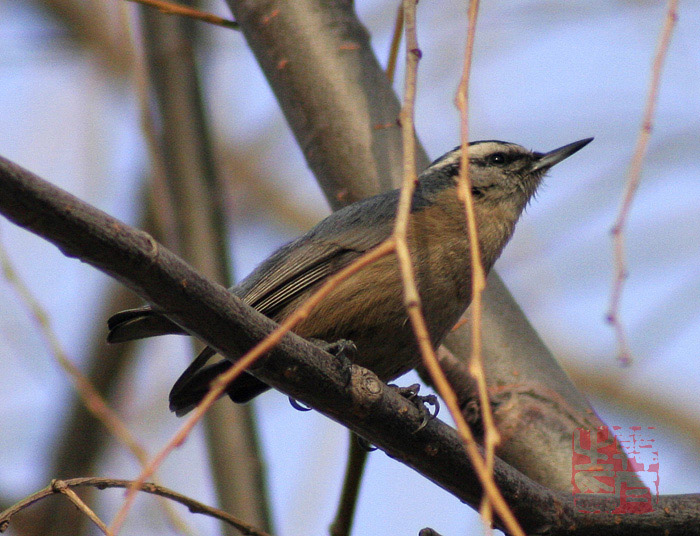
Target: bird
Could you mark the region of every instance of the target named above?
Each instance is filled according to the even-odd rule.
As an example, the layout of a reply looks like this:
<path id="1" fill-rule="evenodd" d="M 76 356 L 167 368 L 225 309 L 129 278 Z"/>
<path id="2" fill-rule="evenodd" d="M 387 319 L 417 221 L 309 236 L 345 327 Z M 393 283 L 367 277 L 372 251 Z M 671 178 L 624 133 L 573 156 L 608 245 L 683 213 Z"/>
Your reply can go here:
<path id="1" fill-rule="evenodd" d="M 351 204 L 331 214 L 302 236 L 277 250 L 231 291 L 246 303 L 276 322 L 282 322 L 331 276 L 390 237 L 394 228 L 400 192 L 397 188 Z M 460 145 L 437 159 L 418 176 L 411 202 L 408 241 L 423 313 L 433 348 L 437 348 L 471 302 L 471 262 L 464 204 L 457 197 L 456 188 L 463 159 Z M 334 348 L 335 341 L 351 341 L 353 349 L 350 361 L 371 370 L 383 381 L 391 381 L 417 366 L 420 360 L 420 352 L 406 312 L 401 275 L 395 254 L 390 254 L 365 267 L 335 287 L 293 330 L 298 335 Z M 549 169 L 589 144 L 594 138 L 587 138 L 544 153 L 531 151 L 517 144 L 495 140 L 473 141 L 468 146 L 468 165 L 482 266 L 487 274 L 512 236 L 516 224 Z M 232 366 L 232 361 L 223 359 L 209 363 L 217 352 L 207 346 L 180 376 L 169 393 L 170 410 L 181 416 L 192 410 L 208 391 L 212 380 Z M 187 334 L 184 330 L 167 318 L 167 312 L 150 306 L 115 313 L 108 321 L 108 342 L 115 343 L 167 334 Z M 246 371 L 229 385 L 226 392 L 234 402 L 244 404 L 270 387 Z"/>

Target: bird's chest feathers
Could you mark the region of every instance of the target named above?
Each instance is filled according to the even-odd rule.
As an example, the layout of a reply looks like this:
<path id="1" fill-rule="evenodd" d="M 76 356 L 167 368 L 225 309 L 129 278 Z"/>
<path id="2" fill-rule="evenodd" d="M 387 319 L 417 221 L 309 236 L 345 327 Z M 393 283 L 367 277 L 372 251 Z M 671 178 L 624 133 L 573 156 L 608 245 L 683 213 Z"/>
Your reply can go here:
<path id="1" fill-rule="evenodd" d="M 478 229 L 478 235 L 483 268 L 488 272 L 500 255 L 513 233 L 515 224 L 519 216 L 519 212 L 517 212 L 511 207 L 487 207 L 479 204 L 475 204 L 475 213 Z"/>
<path id="2" fill-rule="evenodd" d="M 448 191 L 441 195 L 451 196 L 455 201 L 436 203 L 434 206 L 413 214 L 409 230 L 409 243 L 418 282 L 427 312 L 431 309 L 443 307 L 444 303 L 425 303 L 427 296 L 452 296 L 456 298 L 452 303 L 457 307 L 466 307 L 471 298 L 471 255 L 464 207 L 457 201 L 453 191 Z M 517 216 L 500 207 L 492 208 L 475 203 L 475 214 L 477 222 L 481 260 L 484 271 L 489 271 L 512 234 Z"/>
<path id="3" fill-rule="evenodd" d="M 471 295 L 471 270 L 469 246 L 464 217 L 456 217 L 442 208 L 432 207 L 412 215 L 409 231 L 409 248 L 411 252 L 415 272 L 426 315 L 459 315 L 469 302 Z"/>

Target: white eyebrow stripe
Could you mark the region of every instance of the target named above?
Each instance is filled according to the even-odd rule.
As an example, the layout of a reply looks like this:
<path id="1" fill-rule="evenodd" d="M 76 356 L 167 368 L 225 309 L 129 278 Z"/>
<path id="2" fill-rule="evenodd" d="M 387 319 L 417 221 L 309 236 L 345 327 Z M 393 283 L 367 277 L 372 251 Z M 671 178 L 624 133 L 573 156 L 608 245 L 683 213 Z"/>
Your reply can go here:
<path id="1" fill-rule="evenodd" d="M 459 150 L 454 150 L 449 153 L 435 163 L 440 165 L 440 167 L 445 167 L 458 164 L 461 159 L 461 154 Z"/>
<path id="2" fill-rule="evenodd" d="M 517 153 L 527 153 L 528 151 L 518 144 L 494 140 L 486 140 L 482 141 L 476 141 L 469 144 L 469 154 L 470 160 L 475 161 L 483 160 L 487 155 L 502 152 L 508 153 L 512 152 Z M 461 147 L 459 146 L 434 161 L 428 169 L 432 169 L 436 168 L 445 169 L 452 166 L 457 167 L 461 160 Z"/>
<path id="3" fill-rule="evenodd" d="M 473 144 L 469 148 L 469 157 L 478 159 L 490 154 L 498 152 L 508 152 L 512 150 L 522 150 L 519 145 L 504 142 L 486 141 Z"/>

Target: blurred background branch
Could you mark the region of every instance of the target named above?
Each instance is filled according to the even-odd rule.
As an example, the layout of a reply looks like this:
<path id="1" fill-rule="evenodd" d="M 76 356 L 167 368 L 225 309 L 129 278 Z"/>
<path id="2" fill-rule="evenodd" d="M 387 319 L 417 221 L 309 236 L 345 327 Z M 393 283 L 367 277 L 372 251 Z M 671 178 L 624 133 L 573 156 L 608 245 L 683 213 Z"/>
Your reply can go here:
<path id="1" fill-rule="evenodd" d="M 195 49 L 198 43 L 196 28 L 193 21 L 186 18 L 169 18 L 152 9 L 146 7 L 141 10 L 144 42 L 148 60 L 148 72 L 159 114 L 159 143 L 165 166 L 166 181 L 173 201 L 177 226 L 178 250 L 191 264 L 207 276 L 227 286 L 232 285 L 224 196 L 224 185 L 213 158 L 210 132 L 204 108 L 195 58 Z M 223 509 L 268 532 L 272 532 L 265 477 L 252 405 L 236 405 L 232 407 L 216 405 L 208 414 L 205 422 L 212 477 L 216 485 L 219 503 Z M 226 526 L 226 534 L 236 534 L 235 528 Z M 197 353 L 203 346 L 193 340 L 194 349 Z"/>

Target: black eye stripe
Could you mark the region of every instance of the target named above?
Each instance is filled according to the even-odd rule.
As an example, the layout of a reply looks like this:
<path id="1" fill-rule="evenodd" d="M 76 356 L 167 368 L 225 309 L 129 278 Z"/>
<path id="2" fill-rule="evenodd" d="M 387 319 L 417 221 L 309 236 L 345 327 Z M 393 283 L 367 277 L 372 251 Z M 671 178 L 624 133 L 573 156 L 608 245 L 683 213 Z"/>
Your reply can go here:
<path id="1" fill-rule="evenodd" d="M 507 164 L 510 160 L 505 153 L 499 152 L 488 156 L 487 159 L 490 163 L 498 165 Z"/>
<path id="2" fill-rule="evenodd" d="M 479 167 L 498 167 L 503 168 L 523 159 L 527 159 L 532 156 L 526 153 L 509 150 L 506 146 L 501 150 L 496 150 L 482 156 L 470 156 L 470 164 Z M 460 170 L 460 159 L 452 152 L 434 161 L 429 168 L 443 173 L 450 177 L 454 177 L 458 175 Z"/>
<path id="3" fill-rule="evenodd" d="M 442 171 L 443 171 L 449 176 L 455 176 L 459 174 L 460 170 L 460 163 L 458 162 L 454 162 L 450 164 L 443 167 Z"/>
<path id="4" fill-rule="evenodd" d="M 481 167 L 486 167 L 490 165 L 492 165 L 484 158 L 470 158 L 470 164 L 475 165 Z"/>
<path id="5" fill-rule="evenodd" d="M 519 153 L 499 152 L 495 152 L 479 158 L 471 158 L 470 163 L 479 167 L 496 166 L 505 166 L 527 157 L 527 155 Z"/>

